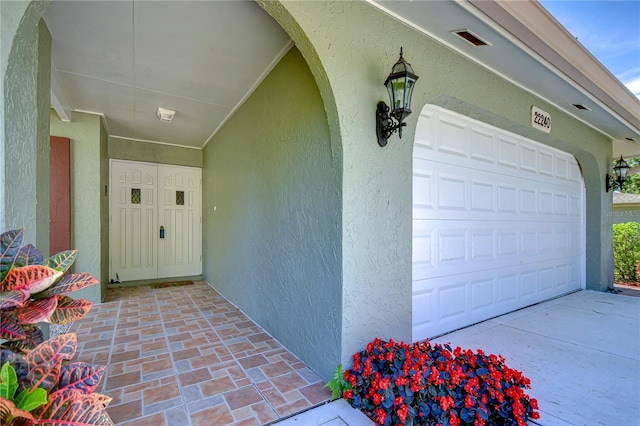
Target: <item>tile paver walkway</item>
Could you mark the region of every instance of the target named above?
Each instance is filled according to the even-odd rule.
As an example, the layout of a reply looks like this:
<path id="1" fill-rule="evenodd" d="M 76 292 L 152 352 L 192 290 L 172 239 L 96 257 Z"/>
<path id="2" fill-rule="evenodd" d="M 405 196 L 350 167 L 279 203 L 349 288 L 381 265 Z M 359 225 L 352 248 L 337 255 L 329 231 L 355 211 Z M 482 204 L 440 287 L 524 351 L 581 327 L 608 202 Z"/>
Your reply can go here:
<path id="1" fill-rule="evenodd" d="M 188 286 L 153 289 L 149 286 L 109 288 L 105 303 L 95 305 L 87 316 L 74 324 L 70 331 L 78 333 L 78 360 L 109 366 L 98 391 L 113 398 L 108 411 L 115 423 L 126 425 L 256 425 L 267 424 L 327 401 L 331 394 L 318 376 L 207 284 L 201 281 Z"/>

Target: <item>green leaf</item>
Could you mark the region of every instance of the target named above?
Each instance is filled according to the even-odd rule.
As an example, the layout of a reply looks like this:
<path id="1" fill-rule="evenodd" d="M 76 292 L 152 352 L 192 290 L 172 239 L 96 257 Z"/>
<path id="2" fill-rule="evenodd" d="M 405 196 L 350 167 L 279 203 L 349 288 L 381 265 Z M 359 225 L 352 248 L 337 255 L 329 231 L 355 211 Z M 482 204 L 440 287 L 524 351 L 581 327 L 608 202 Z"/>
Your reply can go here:
<path id="1" fill-rule="evenodd" d="M 4 281 L 5 277 L 11 269 L 14 263 L 20 247 L 24 232 L 24 228 L 19 230 L 14 230 L 5 232 L 0 235 L 0 282 Z"/>
<path id="2" fill-rule="evenodd" d="M 0 397 L 12 400 L 18 387 L 18 383 L 17 376 L 15 370 L 9 362 L 5 362 L 0 370 Z"/>
<path id="3" fill-rule="evenodd" d="M 74 262 L 76 258 L 77 254 L 77 250 L 67 250 L 69 251 L 64 251 L 57 254 L 44 261 L 44 265 L 51 268 L 61 272 L 65 273 Z"/>
<path id="4" fill-rule="evenodd" d="M 346 387 L 346 384 L 344 380 L 344 375 L 343 371 L 342 364 L 337 366 L 336 370 L 332 379 L 327 382 L 323 388 L 329 388 L 332 394 L 331 399 L 332 401 L 341 397 Z"/>
<path id="5" fill-rule="evenodd" d="M 24 390 L 16 397 L 15 402 L 16 406 L 20 409 L 29 412 L 47 403 L 47 390 L 40 388 L 35 388 L 30 391 L 27 389 Z"/>

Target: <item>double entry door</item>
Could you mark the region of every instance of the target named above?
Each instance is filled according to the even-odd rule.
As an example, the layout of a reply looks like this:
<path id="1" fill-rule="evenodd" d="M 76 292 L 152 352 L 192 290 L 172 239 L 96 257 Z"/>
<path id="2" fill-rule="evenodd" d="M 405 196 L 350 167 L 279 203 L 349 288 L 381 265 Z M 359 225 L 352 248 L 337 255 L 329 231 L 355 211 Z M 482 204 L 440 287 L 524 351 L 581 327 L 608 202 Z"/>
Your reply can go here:
<path id="1" fill-rule="evenodd" d="M 201 179 L 201 169 L 197 168 L 154 164 L 117 160 L 110 160 L 110 278 L 125 281 L 172 277 L 200 275 L 202 271 Z"/>

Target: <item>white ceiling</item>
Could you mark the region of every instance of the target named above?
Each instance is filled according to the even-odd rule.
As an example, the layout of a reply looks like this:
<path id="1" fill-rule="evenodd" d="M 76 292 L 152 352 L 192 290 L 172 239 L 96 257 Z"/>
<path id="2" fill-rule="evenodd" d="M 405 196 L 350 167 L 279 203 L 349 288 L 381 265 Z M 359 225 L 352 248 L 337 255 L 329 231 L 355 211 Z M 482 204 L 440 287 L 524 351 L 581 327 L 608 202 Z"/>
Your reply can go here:
<path id="1" fill-rule="evenodd" d="M 104 114 L 110 136 L 189 146 L 200 148 L 291 47 L 290 39 L 278 24 L 256 3 L 247 1 L 53 1 L 45 14 L 45 20 L 53 38 L 52 63 L 64 93 L 68 109 Z M 156 114 L 159 106 L 177 111 L 171 124 L 160 122 Z"/>
<path id="2" fill-rule="evenodd" d="M 56 1 L 49 6 L 45 19 L 53 38 L 52 103 L 63 117 L 70 109 L 104 114 L 110 136 L 201 148 L 270 71 L 292 45 L 291 40 L 276 22 L 253 1 Z M 427 34 L 619 141 L 622 146 L 640 154 L 640 144 L 626 144 L 626 137 L 640 141 L 640 119 L 626 108 L 619 108 L 599 93 L 591 93 L 561 70 L 564 63 L 551 64 L 530 46 L 539 41 L 533 37 L 527 40 L 517 38 L 485 15 L 472 2 L 452 1 L 381 1 L 367 0 L 370 5 Z M 492 45 L 476 48 L 450 32 L 459 29 L 469 29 Z M 172 124 L 161 123 L 155 114 L 159 106 L 177 111 Z M 584 104 L 590 111 L 579 111 L 572 107 L 573 103 Z M 635 97 L 631 106 L 640 104 Z"/>

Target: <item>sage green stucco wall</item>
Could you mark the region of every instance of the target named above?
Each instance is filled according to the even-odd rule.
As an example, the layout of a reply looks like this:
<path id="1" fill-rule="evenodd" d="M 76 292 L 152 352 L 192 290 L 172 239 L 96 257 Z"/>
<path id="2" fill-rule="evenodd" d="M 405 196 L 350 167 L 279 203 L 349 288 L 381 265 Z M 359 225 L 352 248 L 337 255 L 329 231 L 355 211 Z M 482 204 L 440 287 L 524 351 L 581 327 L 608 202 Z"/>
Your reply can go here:
<path id="1" fill-rule="evenodd" d="M 587 188 L 587 287 L 604 290 L 612 278 L 610 221 L 603 221 L 602 211 L 611 206 L 611 199 L 602 192 L 604 174 L 611 161 L 611 142 L 606 137 L 449 49 L 362 2 L 310 2 L 302 1 L 272 2 L 258 1 L 287 31 L 310 64 L 324 100 L 334 98 L 336 114 L 327 106 L 329 126 L 338 125 L 343 151 L 342 259 L 343 274 L 342 362 L 348 363 L 350 355 L 375 336 L 406 340 L 411 338 L 412 310 L 411 290 L 412 144 L 419 111 L 426 103 L 436 103 L 475 118 L 573 153 L 581 164 Z M 414 91 L 411 115 L 401 141 L 394 135 L 385 149 L 376 144 L 374 115 L 377 101 L 388 99 L 383 83 L 403 46 L 405 57 L 420 77 Z M 550 136 L 529 129 L 529 115 L 533 104 L 553 114 L 553 129 Z"/>
<path id="2" fill-rule="evenodd" d="M 108 158 L 154 163 L 196 167 L 202 167 L 202 150 L 177 146 L 137 141 L 110 137 L 108 143 Z"/>
<path id="3" fill-rule="evenodd" d="M 34 18 L 24 22 L 20 32 L 15 37 L 12 44 L 13 60 L 8 63 L 3 78 L 3 107 L 2 112 L 4 125 L 2 129 L 2 175 L 4 179 L 2 204 L 3 212 L 3 230 L 22 228 L 26 228 L 24 243 L 33 243 L 46 255 L 49 251 L 49 136 L 48 113 L 50 102 L 50 91 L 51 36 L 44 22 Z M 3 25 L 6 17 L 3 11 Z M 3 31 L 3 37 L 8 36 Z"/>
<path id="4" fill-rule="evenodd" d="M 108 199 L 104 191 L 108 176 L 108 164 L 106 158 L 106 135 L 102 127 L 101 117 L 97 115 L 73 112 L 69 123 L 60 120 L 54 110 L 50 111 L 51 126 L 51 136 L 69 137 L 71 146 L 71 240 L 72 248 L 79 250 L 74 267 L 75 272 L 88 272 L 101 281 L 100 286 L 93 286 L 80 290 L 71 297 L 77 298 L 85 298 L 95 303 L 100 303 L 108 282 Z"/>
<path id="5" fill-rule="evenodd" d="M 203 264 L 205 279 L 324 378 L 329 378 L 340 361 L 341 281 L 340 215 L 341 203 L 340 161 L 332 156 L 327 120 L 322 101 L 313 77 L 298 50 L 293 47 L 251 96 L 204 149 L 203 191 Z"/>
<path id="6" fill-rule="evenodd" d="M 40 35 L 39 21 L 49 1 L 1 1 L 0 6 L 0 188 L 0 232 L 14 227 L 29 226 L 25 238 L 28 242 L 37 243 L 36 233 L 41 243 L 45 236 L 48 249 L 48 228 L 37 230 L 36 219 L 29 215 L 29 210 L 35 215 L 35 205 L 15 204 L 17 195 L 29 186 L 34 187 L 34 182 L 20 182 L 21 179 L 35 180 L 36 176 L 32 167 L 27 167 L 24 174 L 17 176 L 10 176 L 5 165 L 10 162 L 9 151 L 15 150 L 21 142 L 25 144 L 25 149 L 34 153 L 35 139 L 26 139 L 33 137 L 33 132 L 20 133 L 21 129 L 36 128 L 38 117 L 37 108 L 33 108 L 38 96 L 34 74 L 43 68 L 38 66 L 38 39 Z M 23 212 L 34 223 L 19 223 Z M 31 162 L 25 156 L 22 161 Z"/>

